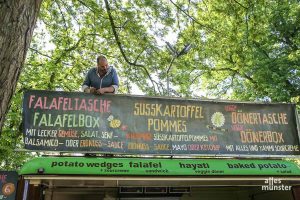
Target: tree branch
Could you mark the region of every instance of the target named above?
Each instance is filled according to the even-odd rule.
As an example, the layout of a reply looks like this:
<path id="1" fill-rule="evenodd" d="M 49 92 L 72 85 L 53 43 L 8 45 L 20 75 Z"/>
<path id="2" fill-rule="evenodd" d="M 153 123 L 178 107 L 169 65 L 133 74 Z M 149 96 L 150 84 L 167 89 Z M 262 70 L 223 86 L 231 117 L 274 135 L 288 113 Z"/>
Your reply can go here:
<path id="1" fill-rule="evenodd" d="M 52 57 L 39 51 L 38 50 L 31 47 L 29 49 L 32 51 L 36 52 L 38 54 L 48 58 L 52 59 Z"/>
<path id="2" fill-rule="evenodd" d="M 245 9 L 247 9 L 249 8 L 245 6 L 240 3 L 236 0 L 233 0 L 235 3 L 239 5 Z"/>
<path id="3" fill-rule="evenodd" d="M 130 61 L 129 60 L 126 55 L 122 46 L 118 35 L 116 31 L 116 27 L 112 16 L 111 14 L 111 10 L 109 4 L 107 0 L 104 0 L 108 16 L 109 16 L 109 20 L 111 25 L 112 31 L 114 35 L 116 42 L 123 57 L 127 63 L 133 66 L 141 67 L 144 66 L 140 64 L 136 64 Z"/>
<path id="4" fill-rule="evenodd" d="M 65 17 L 63 13 L 60 5 L 58 1 L 58 0 L 55 1 L 55 2 L 57 5 L 60 13 L 62 17 L 64 23 L 64 27 L 67 33 L 69 34 L 68 27 L 66 22 Z"/>
<path id="5" fill-rule="evenodd" d="M 243 75 L 240 71 L 230 68 L 217 68 L 219 69 L 214 68 L 210 70 L 221 71 L 230 71 L 234 73 L 235 74 L 241 75 L 240 76 L 245 78 L 249 80 L 251 83 L 256 84 L 258 83 L 252 79 L 254 78 L 252 78 L 246 74 L 244 72 Z M 224 59 L 226 60 L 231 63 L 231 64 L 235 66 L 236 64 L 232 59 L 232 57 L 229 58 L 231 59 Z"/>
<path id="6" fill-rule="evenodd" d="M 121 44 L 119 37 L 117 33 L 115 24 L 112 16 L 111 11 L 109 4 L 107 0 L 104 0 L 107 13 L 109 17 L 110 24 L 111 24 L 112 31 L 116 41 L 118 47 L 122 55 L 122 56 L 126 62 L 127 63 L 130 65 L 138 67 L 142 67 L 150 80 L 151 81 L 153 86 L 154 92 L 156 95 L 156 92 L 153 79 L 151 78 L 150 74 L 144 65 L 140 64 L 137 64 L 135 60 L 135 62 L 131 62 L 126 55 L 124 50 Z"/>
<path id="7" fill-rule="evenodd" d="M 190 14 L 185 11 L 179 6 L 171 0 L 169 1 L 179 10 L 185 15 L 197 24 L 207 29 L 211 32 L 218 32 L 216 33 L 221 34 L 218 30 L 203 24 L 198 21 L 195 17 L 190 15 Z"/>
<path id="8" fill-rule="evenodd" d="M 190 85 L 193 85 L 196 80 L 204 74 L 205 73 L 201 72 L 195 76 L 191 82 Z"/>

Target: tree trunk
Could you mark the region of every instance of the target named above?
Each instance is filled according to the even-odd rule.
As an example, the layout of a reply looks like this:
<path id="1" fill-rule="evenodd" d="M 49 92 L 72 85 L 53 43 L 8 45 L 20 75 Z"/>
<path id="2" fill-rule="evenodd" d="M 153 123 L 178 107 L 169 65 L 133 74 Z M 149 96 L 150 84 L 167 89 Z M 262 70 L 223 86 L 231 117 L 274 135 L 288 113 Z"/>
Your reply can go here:
<path id="1" fill-rule="evenodd" d="M 20 73 L 24 65 L 26 54 L 30 44 L 33 32 L 36 22 L 42 0 L 0 0 L 0 137 L 1 135 L 1 131 L 4 123 L 5 117 L 10 106 L 10 102 L 13 94 L 14 94 L 17 82 L 19 78 Z"/>

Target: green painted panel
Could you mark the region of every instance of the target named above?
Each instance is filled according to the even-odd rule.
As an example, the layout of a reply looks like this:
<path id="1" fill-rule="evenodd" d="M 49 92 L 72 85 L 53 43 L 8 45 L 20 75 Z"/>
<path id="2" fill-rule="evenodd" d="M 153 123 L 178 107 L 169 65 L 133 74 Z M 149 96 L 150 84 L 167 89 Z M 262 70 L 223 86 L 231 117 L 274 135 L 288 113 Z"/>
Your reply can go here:
<path id="1" fill-rule="evenodd" d="M 101 158 L 79 157 L 48 157 L 46 158 L 36 158 L 26 163 L 18 173 L 22 175 L 31 174 L 38 174 L 38 169 L 44 169 L 42 174 L 83 175 L 138 175 L 153 176 L 157 175 L 176 176 L 194 176 L 217 175 L 232 175 L 236 176 L 241 175 L 258 175 L 291 176 L 300 175 L 300 169 L 296 164 L 290 161 L 276 160 L 254 160 L 220 159 L 154 159 L 132 158 Z"/>

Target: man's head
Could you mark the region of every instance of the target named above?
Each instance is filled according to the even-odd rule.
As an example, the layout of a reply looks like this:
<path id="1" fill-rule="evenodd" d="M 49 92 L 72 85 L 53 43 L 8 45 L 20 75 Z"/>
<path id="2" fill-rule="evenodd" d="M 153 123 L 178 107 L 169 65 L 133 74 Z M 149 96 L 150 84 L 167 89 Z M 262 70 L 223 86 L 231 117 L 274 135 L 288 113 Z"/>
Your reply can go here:
<path id="1" fill-rule="evenodd" d="M 101 55 L 97 57 L 97 63 L 98 71 L 100 75 L 105 75 L 107 73 L 108 67 L 108 65 L 109 67 L 108 62 L 105 56 Z"/>

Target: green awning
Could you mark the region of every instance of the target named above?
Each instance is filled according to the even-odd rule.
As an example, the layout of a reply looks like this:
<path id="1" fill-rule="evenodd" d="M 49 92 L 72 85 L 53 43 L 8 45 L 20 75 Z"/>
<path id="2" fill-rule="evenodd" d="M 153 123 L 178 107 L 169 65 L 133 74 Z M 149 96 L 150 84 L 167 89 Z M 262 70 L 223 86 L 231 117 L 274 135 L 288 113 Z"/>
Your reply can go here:
<path id="1" fill-rule="evenodd" d="M 104 175 L 149 176 L 207 176 L 237 176 L 242 175 L 265 176 L 300 176 L 300 169 L 297 164 L 291 161 L 279 160 L 258 160 L 218 159 L 157 159 L 135 158 L 117 158 L 71 157 L 42 157 L 40 158 L 36 158 L 24 164 L 18 174 L 23 175 L 37 174 L 46 175 Z"/>

